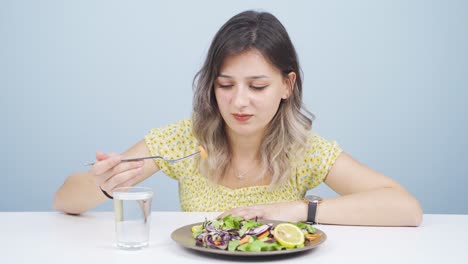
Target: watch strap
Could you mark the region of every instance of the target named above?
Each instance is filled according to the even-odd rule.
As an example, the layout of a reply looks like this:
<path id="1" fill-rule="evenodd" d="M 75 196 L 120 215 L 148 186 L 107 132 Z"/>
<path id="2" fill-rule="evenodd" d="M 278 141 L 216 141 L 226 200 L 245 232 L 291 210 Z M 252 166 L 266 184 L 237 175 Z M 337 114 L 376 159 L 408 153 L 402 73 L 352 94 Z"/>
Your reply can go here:
<path id="1" fill-rule="evenodd" d="M 308 203 L 308 207 L 307 222 L 314 224 L 317 224 L 316 219 L 316 215 L 318 202 L 316 201 L 307 201 Z"/>

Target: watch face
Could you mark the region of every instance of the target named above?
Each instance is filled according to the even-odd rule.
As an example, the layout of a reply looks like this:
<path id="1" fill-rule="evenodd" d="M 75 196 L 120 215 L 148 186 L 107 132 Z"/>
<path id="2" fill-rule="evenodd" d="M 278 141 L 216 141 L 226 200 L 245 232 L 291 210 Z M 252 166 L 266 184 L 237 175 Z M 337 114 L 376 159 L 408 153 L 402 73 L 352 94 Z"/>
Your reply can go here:
<path id="1" fill-rule="evenodd" d="M 322 200 L 323 199 L 319 196 L 315 195 L 306 195 L 305 198 L 311 202 L 317 202 Z"/>

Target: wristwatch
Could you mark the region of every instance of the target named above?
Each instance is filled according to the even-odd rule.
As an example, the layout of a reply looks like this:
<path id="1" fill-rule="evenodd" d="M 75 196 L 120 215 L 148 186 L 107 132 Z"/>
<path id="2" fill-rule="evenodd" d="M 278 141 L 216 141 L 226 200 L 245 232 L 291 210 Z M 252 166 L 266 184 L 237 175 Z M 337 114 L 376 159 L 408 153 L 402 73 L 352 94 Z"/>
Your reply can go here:
<path id="1" fill-rule="evenodd" d="M 308 206 L 307 222 L 314 224 L 318 224 L 316 217 L 317 213 L 317 209 L 318 205 L 322 200 L 322 198 L 316 195 L 307 195 L 304 197 L 304 201 L 307 202 Z"/>

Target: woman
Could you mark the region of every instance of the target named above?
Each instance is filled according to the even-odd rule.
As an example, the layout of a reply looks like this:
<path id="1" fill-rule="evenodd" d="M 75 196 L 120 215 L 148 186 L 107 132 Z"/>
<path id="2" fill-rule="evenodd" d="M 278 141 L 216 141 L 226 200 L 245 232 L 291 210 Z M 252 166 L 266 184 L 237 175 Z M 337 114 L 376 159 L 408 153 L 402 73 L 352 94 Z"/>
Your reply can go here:
<path id="1" fill-rule="evenodd" d="M 267 219 L 289 221 L 306 221 L 329 224 L 393 226 L 417 226 L 421 223 L 422 211 L 418 201 L 399 184 L 387 177 L 361 164 L 340 149 L 338 145 L 319 136 L 311 131 L 313 116 L 304 108 L 302 100 L 302 80 L 296 52 L 284 27 L 273 15 L 263 12 L 246 11 L 235 16 L 223 25 L 213 39 L 205 62 L 195 79 L 194 109 L 192 118 L 165 127 L 154 129 L 142 140 L 122 154 L 96 153 L 96 162 L 88 172 L 70 175 L 55 195 L 54 208 L 72 214 L 80 214 L 106 200 L 116 187 L 135 185 L 161 170 L 169 176 L 179 181 L 179 190 L 181 206 L 184 211 L 218 211 L 248 218 L 258 217 Z M 170 158 L 179 158 L 197 151 L 199 144 L 208 152 L 208 158 L 187 159 L 172 165 L 162 160 L 151 160 L 122 163 L 120 159 L 158 155 Z M 341 196 L 335 198 L 303 200 L 305 193 L 323 181 Z"/>

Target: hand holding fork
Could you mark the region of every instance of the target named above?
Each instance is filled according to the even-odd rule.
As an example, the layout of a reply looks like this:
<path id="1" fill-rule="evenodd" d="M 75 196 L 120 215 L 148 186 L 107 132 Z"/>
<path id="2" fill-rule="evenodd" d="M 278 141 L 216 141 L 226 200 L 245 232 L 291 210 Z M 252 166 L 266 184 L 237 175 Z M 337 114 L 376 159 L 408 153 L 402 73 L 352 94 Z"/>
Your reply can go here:
<path id="1" fill-rule="evenodd" d="M 112 198 L 112 196 L 107 193 L 118 187 L 131 186 L 142 180 L 141 177 L 144 173 L 144 164 L 143 160 L 150 159 L 162 159 L 170 163 L 174 163 L 194 156 L 200 154 L 202 158 L 206 158 L 207 154 L 203 147 L 199 146 L 198 151 L 180 158 L 174 159 L 169 159 L 162 156 L 153 156 L 125 159 L 121 159 L 120 156 L 114 155 L 110 155 L 100 152 L 96 152 L 96 162 L 86 163 L 85 166 L 94 166 L 88 173 L 92 174 L 93 178 L 100 189 L 107 197 Z"/>

